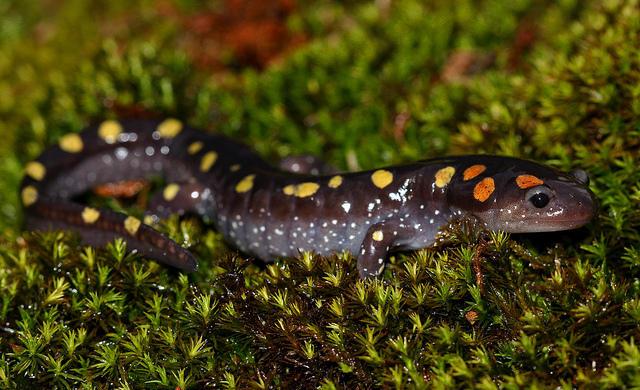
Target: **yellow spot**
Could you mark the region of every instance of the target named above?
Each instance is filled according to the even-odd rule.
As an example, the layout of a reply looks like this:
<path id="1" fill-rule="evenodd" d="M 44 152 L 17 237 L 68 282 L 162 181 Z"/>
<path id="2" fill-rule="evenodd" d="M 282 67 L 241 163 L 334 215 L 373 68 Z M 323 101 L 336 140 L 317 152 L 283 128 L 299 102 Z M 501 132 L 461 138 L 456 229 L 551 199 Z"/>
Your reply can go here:
<path id="1" fill-rule="evenodd" d="M 255 175 L 253 174 L 249 175 L 244 178 L 237 184 L 235 188 L 236 192 L 241 193 L 243 193 L 249 191 L 253 186 Z"/>
<path id="2" fill-rule="evenodd" d="M 303 198 L 308 197 L 313 195 L 317 192 L 320 187 L 320 185 L 316 183 L 310 182 L 306 182 L 295 185 L 288 185 L 283 188 L 283 192 L 287 195 L 292 195 Z"/>
<path id="3" fill-rule="evenodd" d="M 23 205 L 27 207 L 33 204 L 37 201 L 38 197 L 38 193 L 35 187 L 31 186 L 27 186 L 22 190 L 21 195 Z"/>
<path id="4" fill-rule="evenodd" d="M 68 134 L 62 137 L 59 141 L 59 147 L 64 151 L 70 153 L 77 153 L 83 150 L 84 145 L 82 139 L 78 134 L 72 133 L 73 134 Z"/>
<path id="5" fill-rule="evenodd" d="M 294 195 L 302 198 L 311 196 L 316 193 L 320 186 L 316 183 L 310 182 L 306 182 L 297 185 L 296 190 Z"/>
<path id="6" fill-rule="evenodd" d="M 239 170 L 241 166 L 239 165 L 241 164 L 233 164 L 235 165 L 230 166 L 230 170 L 231 172 L 235 172 Z"/>
<path id="7" fill-rule="evenodd" d="M 125 219 L 124 223 L 124 227 L 127 232 L 132 235 L 135 235 L 138 231 L 141 225 L 141 221 L 135 217 L 129 216 Z"/>
<path id="8" fill-rule="evenodd" d="M 372 235 L 373 240 L 378 241 L 382 241 L 384 237 L 383 232 L 380 230 L 376 230 L 378 231 L 374 231 Z"/>
<path id="9" fill-rule="evenodd" d="M 145 215 L 143 221 L 144 219 L 144 223 L 148 225 L 152 225 L 155 224 L 156 220 L 153 215 Z"/>
<path id="10" fill-rule="evenodd" d="M 495 190 L 495 183 L 492 177 L 488 177 L 483 179 L 474 186 L 473 195 L 476 200 L 483 202 L 487 200 Z"/>
<path id="11" fill-rule="evenodd" d="M 481 164 L 477 164 L 469 167 L 464 170 L 463 175 L 463 180 L 466 181 L 470 180 L 476 177 L 482 173 L 486 170 L 486 166 Z"/>
<path id="12" fill-rule="evenodd" d="M 215 163 L 218 157 L 217 153 L 213 151 L 210 151 L 205 154 L 202 158 L 200 166 L 200 170 L 203 172 L 208 172 Z"/>
<path id="13" fill-rule="evenodd" d="M 165 120 L 158 125 L 157 130 L 162 138 L 173 138 L 178 135 L 181 131 L 183 127 L 182 122 L 176 119 L 170 118 Z"/>
<path id="14" fill-rule="evenodd" d="M 163 191 L 163 198 L 167 201 L 172 201 L 176 196 L 180 189 L 179 185 L 174 183 L 167 185 Z"/>
<path id="15" fill-rule="evenodd" d="M 46 173 L 46 169 L 42 163 L 35 161 L 31 161 L 33 162 L 30 162 L 26 165 L 25 170 L 26 174 L 32 178 L 38 181 L 40 181 L 45 177 Z"/>
<path id="16" fill-rule="evenodd" d="M 519 188 L 524 189 L 526 189 L 544 184 L 544 181 L 535 176 L 531 175 L 520 175 L 516 178 L 516 182 Z"/>
<path id="17" fill-rule="evenodd" d="M 337 175 L 335 176 L 334 176 L 329 180 L 328 185 L 331 188 L 336 188 L 340 186 L 342 184 L 343 180 L 342 176 L 338 175 Z"/>
<path id="18" fill-rule="evenodd" d="M 86 224 L 92 224 L 94 223 L 98 220 L 100 216 L 100 212 L 97 210 L 93 208 L 89 207 L 85 207 L 81 215 L 83 220 Z"/>
<path id="19" fill-rule="evenodd" d="M 198 141 L 191 143 L 188 148 L 188 153 L 191 155 L 193 155 L 199 152 L 203 147 L 203 142 L 199 141 Z"/>
<path id="20" fill-rule="evenodd" d="M 438 188 L 442 188 L 449 184 L 452 178 L 455 173 L 455 168 L 450 166 L 448 166 L 437 171 L 435 175 L 435 183 Z"/>
<path id="21" fill-rule="evenodd" d="M 372 174 L 371 179 L 372 181 L 375 186 L 382 189 L 392 183 L 393 179 L 393 174 L 390 172 L 386 170 L 377 170 Z"/>
<path id="22" fill-rule="evenodd" d="M 121 125 L 119 122 L 112 120 L 108 120 L 101 123 L 99 127 L 98 132 L 99 137 L 103 139 L 106 142 L 110 144 L 114 143 L 117 139 L 117 137 L 121 134 L 123 130 Z"/>

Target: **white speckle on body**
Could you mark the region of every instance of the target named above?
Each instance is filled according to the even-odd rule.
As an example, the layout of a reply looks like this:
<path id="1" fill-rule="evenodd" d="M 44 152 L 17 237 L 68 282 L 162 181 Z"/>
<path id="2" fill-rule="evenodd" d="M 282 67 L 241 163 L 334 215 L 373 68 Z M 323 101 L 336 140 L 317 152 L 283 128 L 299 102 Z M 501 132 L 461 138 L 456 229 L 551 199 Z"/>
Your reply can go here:
<path id="1" fill-rule="evenodd" d="M 129 153 L 127 149 L 123 147 L 117 147 L 115 151 L 115 155 L 118 160 L 123 160 L 127 157 Z"/>

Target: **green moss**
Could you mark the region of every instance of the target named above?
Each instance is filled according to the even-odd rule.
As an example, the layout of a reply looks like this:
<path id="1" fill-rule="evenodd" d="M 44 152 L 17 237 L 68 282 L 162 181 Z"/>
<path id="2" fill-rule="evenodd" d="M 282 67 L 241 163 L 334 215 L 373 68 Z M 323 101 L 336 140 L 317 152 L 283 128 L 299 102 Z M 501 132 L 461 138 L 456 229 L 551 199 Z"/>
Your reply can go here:
<path id="1" fill-rule="evenodd" d="M 389 3 L 348 2 L 343 4 L 304 3 L 290 19 L 291 28 L 308 35 L 308 43 L 262 72 L 247 68 L 214 75 L 197 66 L 181 45 L 181 25 L 148 2 L 135 7 L 117 1 L 106 5 L 77 1 L 47 10 L 16 1 L 1 5 L 0 50 L 0 126 L 5 137 L 0 145 L 0 328 L 0 383 L 9 389 L 31 386 L 104 388 L 297 387 L 345 388 L 392 387 L 632 387 L 640 383 L 638 346 L 640 314 L 640 174 L 638 170 L 640 134 L 640 59 L 636 54 L 640 23 L 637 1 L 612 0 L 597 4 L 579 2 L 455 2 L 406 0 Z M 228 250 L 219 235 L 197 220 L 169 218 L 160 229 L 195 252 L 200 261 L 199 273 L 184 275 L 128 253 L 120 240 L 103 249 L 84 248 L 71 233 L 22 233 L 17 195 L 22 165 L 67 131 L 77 131 L 91 119 L 141 112 L 179 116 L 196 125 L 247 140 L 266 156 L 275 158 L 294 152 L 313 152 L 344 168 L 352 169 L 452 153 L 489 152 L 533 158 L 567 170 L 578 167 L 588 170 L 602 210 L 589 228 L 552 237 L 516 237 L 482 231 L 466 221 L 448 229 L 440 246 L 394 257 L 380 280 L 358 281 L 353 259 L 345 253 L 325 259 L 309 254 L 263 267 Z M 451 82 L 440 77 L 452 54 L 464 50 L 495 55 L 493 66 Z M 514 67 L 512 57 L 521 36 L 532 30 L 536 37 Z M 177 9 L 197 14 L 198 5 L 180 1 Z M 87 15 L 107 15 L 100 24 Z"/>

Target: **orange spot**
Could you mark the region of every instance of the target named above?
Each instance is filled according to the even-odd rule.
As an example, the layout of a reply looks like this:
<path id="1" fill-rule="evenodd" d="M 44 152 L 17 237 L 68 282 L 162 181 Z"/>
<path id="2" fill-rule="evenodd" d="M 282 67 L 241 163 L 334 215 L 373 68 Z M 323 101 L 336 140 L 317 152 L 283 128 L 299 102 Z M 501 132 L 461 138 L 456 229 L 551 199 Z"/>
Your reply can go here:
<path id="1" fill-rule="evenodd" d="M 108 183 L 95 187 L 93 190 L 96 194 L 103 197 L 129 198 L 136 195 L 146 187 L 147 182 L 142 180 L 131 180 L 129 181 L 125 181 L 112 183 Z"/>
<path id="2" fill-rule="evenodd" d="M 516 178 L 516 182 L 519 188 L 524 189 L 526 189 L 544 184 L 544 181 L 535 176 L 531 175 L 520 175 Z"/>
<path id="3" fill-rule="evenodd" d="M 495 183 L 492 177 L 487 177 L 478 182 L 474 188 L 473 193 L 474 198 L 479 201 L 483 202 L 487 200 L 495 190 Z"/>
<path id="4" fill-rule="evenodd" d="M 464 170 L 463 175 L 463 180 L 465 181 L 470 180 L 476 177 L 482 173 L 486 170 L 486 166 L 481 164 L 477 164 L 469 167 Z"/>

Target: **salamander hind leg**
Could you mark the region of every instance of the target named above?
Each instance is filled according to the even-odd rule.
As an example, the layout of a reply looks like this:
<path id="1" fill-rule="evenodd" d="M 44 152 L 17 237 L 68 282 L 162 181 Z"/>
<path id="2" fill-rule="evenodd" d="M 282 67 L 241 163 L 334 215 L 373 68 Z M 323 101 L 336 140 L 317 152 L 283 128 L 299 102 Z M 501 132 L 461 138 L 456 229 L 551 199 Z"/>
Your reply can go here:
<path id="1" fill-rule="evenodd" d="M 382 222 L 374 225 L 369 228 L 363 241 L 360 248 L 357 259 L 357 268 L 361 278 L 373 277 L 378 275 L 384 270 L 385 261 L 390 249 L 394 247 L 394 243 L 396 238 L 396 232 L 393 227 Z"/>

